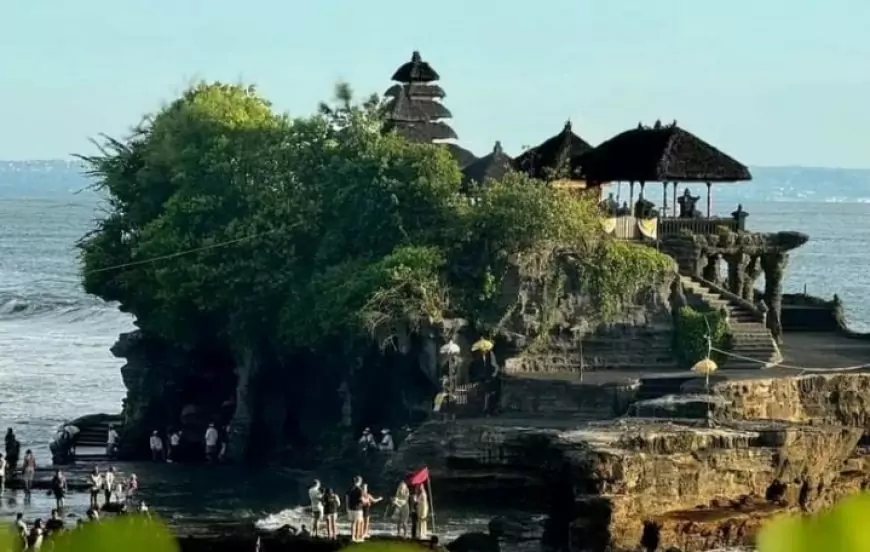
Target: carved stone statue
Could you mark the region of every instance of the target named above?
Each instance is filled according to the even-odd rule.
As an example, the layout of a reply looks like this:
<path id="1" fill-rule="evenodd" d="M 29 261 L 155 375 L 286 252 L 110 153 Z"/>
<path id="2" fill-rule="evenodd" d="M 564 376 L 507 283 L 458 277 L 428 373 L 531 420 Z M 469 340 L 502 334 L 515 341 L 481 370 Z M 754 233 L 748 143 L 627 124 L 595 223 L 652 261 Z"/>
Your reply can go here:
<path id="1" fill-rule="evenodd" d="M 658 213 L 653 203 L 643 198 L 639 198 L 635 205 L 634 216 L 639 219 L 649 219 L 658 217 Z"/>
<path id="2" fill-rule="evenodd" d="M 680 206 L 679 218 L 700 218 L 701 214 L 695 207 L 700 197 L 691 195 L 690 190 L 686 188 L 682 196 L 678 198 L 679 208 Z"/>
<path id="3" fill-rule="evenodd" d="M 607 199 L 604 200 L 598 205 L 602 212 L 608 215 L 613 216 L 617 215 L 617 213 L 619 206 L 617 202 L 614 198 L 614 194 L 609 192 Z"/>

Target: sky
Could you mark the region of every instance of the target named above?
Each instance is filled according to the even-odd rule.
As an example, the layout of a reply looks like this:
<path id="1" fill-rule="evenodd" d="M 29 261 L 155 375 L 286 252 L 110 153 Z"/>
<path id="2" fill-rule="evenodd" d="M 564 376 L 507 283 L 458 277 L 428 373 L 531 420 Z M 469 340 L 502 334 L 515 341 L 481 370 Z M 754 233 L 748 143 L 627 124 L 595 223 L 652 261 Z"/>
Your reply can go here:
<path id="1" fill-rule="evenodd" d="M 426 2 L 387 0 L 320 0 L 313 2 L 275 0 L 0 0 L 0 160 L 49 159 L 93 151 L 88 139 L 103 133 L 122 137 L 144 114 L 154 112 L 199 79 L 251 83 L 279 109 L 300 116 L 312 113 L 319 101 L 329 99 L 336 81 L 348 81 L 360 96 L 386 91 L 391 73 L 417 50 L 439 72 L 460 144 L 482 156 L 499 140 L 512 155 L 553 135 L 570 119 L 576 132 L 594 145 L 636 124 L 673 121 L 747 164 L 846 167 L 870 167 L 870 45 L 870 3 L 866 0 L 730 0 L 723 2 L 688 0 L 539 0 L 532 2 L 449 0 Z"/>

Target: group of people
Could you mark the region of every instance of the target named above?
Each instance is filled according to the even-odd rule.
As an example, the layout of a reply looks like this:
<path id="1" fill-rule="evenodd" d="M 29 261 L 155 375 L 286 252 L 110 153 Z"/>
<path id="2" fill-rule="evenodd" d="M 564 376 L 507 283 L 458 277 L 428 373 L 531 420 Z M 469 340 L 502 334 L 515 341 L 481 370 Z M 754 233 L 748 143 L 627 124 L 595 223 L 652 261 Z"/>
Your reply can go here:
<path id="1" fill-rule="evenodd" d="M 190 443 L 185 437 L 182 429 L 167 431 L 168 437 L 165 441 L 158 431 L 154 430 L 149 438 L 149 448 L 151 452 L 151 457 L 154 462 L 177 462 L 198 457 L 200 455 L 191 449 Z M 219 430 L 214 423 L 210 423 L 203 436 L 203 444 L 202 453 L 207 461 L 211 463 L 222 461 L 226 454 L 230 432 L 230 426 L 224 426 Z M 111 438 L 111 428 L 109 438 Z"/>
<path id="2" fill-rule="evenodd" d="M 396 524 L 396 535 L 406 539 L 410 530 L 411 539 L 427 539 L 428 521 L 430 509 L 429 497 L 423 485 L 416 485 L 412 491 L 406 482 L 401 481 L 389 505 L 392 510 L 392 518 Z M 344 502 L 348 518 L 351 524 L 351 541 L 360 543 L 371 536 L 371 518 L 373 506 L 381 502 L 384 498 L 373 496 L 361 476 L 356 476 L 350 489 L 345 493 Z M 312 536 L 321 537 L 320 528 L 322 521 L 325 531 L 325 538 L 334 539 L 338 538 L 337 519 L 343 501 L 332 488 L 324 488 L 319 480 L 315 480 L 308 492 L 312 517 Z"/>
<path id="3" fill-rule="evenodd" d="M 385 428 L 381 430 L 381 436 L 380 440 L 376 442 L 375 438 L 370 428 L 366 426 L 358 440 L 358 444 L 361 452 L 366 453 L 376 451 L 390 453 L 395 451 L 395 444 L 389 429 Z"/>
<path id="4" fill-rule="evenodd" d="M 100 510 L 99 498 L 101 494 L 104 499 L 103 508 L 113 504 L 124 505 L 135 500 L 139 487 L 139 481 L 136 474 L 131 474 L 126 481 L 119 477 L 114 466 L 101 473 L 98 467 L 95 465 L 88 477 L 90 500 L 90 507 L 95 510 Z"/>

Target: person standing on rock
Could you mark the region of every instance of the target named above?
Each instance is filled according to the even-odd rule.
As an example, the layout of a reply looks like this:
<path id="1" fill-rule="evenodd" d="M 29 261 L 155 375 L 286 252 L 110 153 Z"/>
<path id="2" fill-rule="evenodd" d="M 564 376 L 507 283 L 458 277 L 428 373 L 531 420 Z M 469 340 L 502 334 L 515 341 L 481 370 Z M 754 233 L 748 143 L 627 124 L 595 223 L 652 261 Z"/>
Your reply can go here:
<path id="1" fill-rule="evenodd" d="M 408 538 L 408 524 L 410 516 L 410 509 L 409 505 L 410 491 L 405 481 L 401 481 L 399 484 L 392 501 L 394 512 L 393 516 L 396 522 L 396 532 L 398 537 L 403 538 Z"/>
<path id="2" fill-rule="evenodd" d="M 56 470 L 51 482 L 51 489 L 56 501 L 56 505 L 57 509 L 62 510 L 64 506 L 64 500 L 67 489 L 67 482 L 65 477 L 61 470 Z"/>
<path id="3" fill-rule="evenodd" d="M 323 502 L 324 508 L 324 514 L 326 525 L 326 539 L 337 539 L 338 535 L 337 530 L 337 517 L 341 504 L 341 502 L 337 494 L 329 487 L 324 494 Z"/>
<path id="4" fill-rule="evenodd" d="M 363 519 L 362 538 L 366 539 L 370 538 L 371 509 L 373 505 L 381 501 L 382 497 L 376 497 L 371 494 L 368 489 L 368 485 L 364 483 L 361 487 L 362 491 L 362 507 Z"/>
<path id="5" fill-rule="evenodd" d="M 103 489 L 105 502 L 103 503 L 107 505 L 112 503 L 112 496 L 115 490 L 116 474 L 116 470 L 114 466 L 111 466 L 105 473 L 103 477 Z"/>
<path id="6" fill-rule="evenodd" d="M 95 465 L 92 471 L 88 478 L 90 494 L 90 508 L 97 509 L 99 508 L 98 499 L 99 493 L 103 486 L 104 479 Z"/>
<path id="7" fill-rule="evenodd" d="M 35 456 L 32 451 L 33 450 L 27 449 L 25 455 L 23 462 L 23 476 L 25 495 L 30 495 L 35 474 L 36 464 Z"/>
<path id="8" fill-rule="evenodd" d="M 7 462 L 4 456 L 0 453 L 0 494 L 5 493 L 6 477 L 7 472 L 8 468 Z"/>
<path id="9" fill-rule="evenodd" d="M 158 431 L 154 430 L 151 435 L 149 439 L 149 446 L 151 451 L 152 461 L 157 462 L 164 462 L 163 451 L 163 442 L 161 438 L 158 433 Z"/>
<path id="10" fill-rule="evenodd" d="M 217 459 L 218 448 L 220 437 L 218 430 L 215 427 L 215 423 L 210 423 L 204 437 L 205 443 L 205 453 L 206 459 L 210 462 L 215 462 Z"/>
<path id="11" fill-rule="evenodd" d="M 378 447 L 381 452 L 391 453 L 395 450 L 394 442 L 389 429 L 385 428 L 381 430 L 382 436 L 381 440 Z"/>
<path id="12" fill-rule="evenodd" d="M 171 431 L 169 438 L 169 449 L 167 459 L 169 463 L 177 462 L 179 458 L 178 457 L 178 453 L 180 445 L 181 439 L 181 431 Z"/>
<path id="13" fill-rule="evenodd" d="M 346 494 L 346 501 L 349 520 L 351 524 L 351 534 L 352 542 L 359 542 L 363 541 L 363 530 L 364 526 L 363 517 L 363 492 L 362 487 L 363 481 L 361 476 L 355 476 L 353 480 L 353 484 Z"/>
<path id="14" fill-rule="evenodd" d="M 8 428 L 5 438 L 5 447 L 7 466 L 7 470 L 11 473 L 15 472 L 20 451 L 20 444 L 17 439 L 12 428 Z"/>
<path id="15" fill-rule="evenodd" d="M 416 492 L 416 496 L 418 519 L 419 528 L 418 531 L 418 538 L 425 540 L 428 536 L 429 498 L 425 488 L 423 485 L 418 485 Z"/>
<path id="16" fill-rule="evenodd" d="M 315 480 L 312 486 L 309 488 L 308 493 L 312 515 L 313 536 L 319 536 L 319 530 L 320 522 L 324 516 L 324 494 L 319 480 Z"/>

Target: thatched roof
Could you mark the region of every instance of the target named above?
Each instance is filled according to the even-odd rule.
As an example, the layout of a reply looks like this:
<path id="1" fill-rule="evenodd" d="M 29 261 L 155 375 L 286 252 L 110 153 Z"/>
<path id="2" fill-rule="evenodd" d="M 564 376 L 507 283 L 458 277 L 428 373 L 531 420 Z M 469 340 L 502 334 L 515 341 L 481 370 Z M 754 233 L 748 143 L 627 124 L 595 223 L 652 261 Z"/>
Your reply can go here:
<path id="1" fill-rule="evenodd" d="M 466 183 L 475 182 L 482 185 L 487 179 L 498 180 L 502 178 L 508 173 L 514 170 L 513 161 L 511 157 L 504 153 L 500 142 L 497 141 L 491 153 L 481 158 L 464 168 L 463 172 Z"/>
<path id="2" fill-rule="evenodd" d="M 527 173 L 532 177 L 547 180 L 557 178 L 572 178 L 576 176 L 576 169 L 571 160 L 591 150 L 592 146 L 572 131 L 571 121 L 567 121 L 560 133 L 546 140 L 537 146 L 525 151 L 513 161 L 517 170 Z"/>
<path id="3" fill-rule="evenodd" d="M 443 143 L 441 144 L 448 148 L 450 152 L 456 160 L 459 165 L 463 169 L 469 165 L 477 161 L 477 157 L 470 151 L 454 143 Z"/>
<path id="4" fill-rule="evenodd" d="M 751 180 L 751 175 L 747 167 L 696 136 L 678 127 L 675 120 L 672 125 L 662 126 L 658 121 L 653 128 L 640 126 L 622 133 L 606 141 L 577 160 L 583 177 L 590 181 L 603 182 L 614 181 L 659 182 L 731 182 Z"/>
<path id="5" fill-rule="evenodd" d="M 401 94 L 388 102 L 386 107 L 388 111 L 387 115 L 387 119 L 395 121 L 414 122 L 426 122 L 439 119 L 443 119 L 453 117 L 448 109 L 437 101 L 411 98 L 403 94 Z"/>
<path id="6" fill-rule="evenodd" d="M 388 120 L 385 126 L 385 131 L 393 131 L 409 140 L 415 141 L 428 142 L 439 140 L 457 139 L 458 137 L 451 127 L 444 123 L 440 122 L 415 122 L 393 121 Z"/>
<path id="7" fill-rule="evenodd" d="M 385 97 L 394 98 L 402 94 L 412 98 L 432 98 L 443 99 L 446 95 L 444 91 L 439 85 L 435 84 L 411 83 L 413 84 L 395 84 L 388 89 L 384 94 Z"/>
<path id="8" fill-rule="evenodd" d="M 403 83 L 426 83 L 436 81 L 440 78 L 437 72 L 426 62 L 422 61 L 419 51 L 414 51 L 411 60 L 399 67 L 393 75 L 391 80 Z"/>

